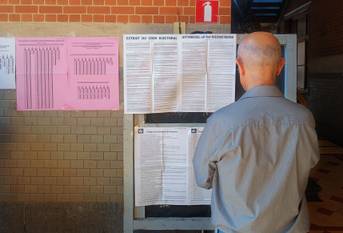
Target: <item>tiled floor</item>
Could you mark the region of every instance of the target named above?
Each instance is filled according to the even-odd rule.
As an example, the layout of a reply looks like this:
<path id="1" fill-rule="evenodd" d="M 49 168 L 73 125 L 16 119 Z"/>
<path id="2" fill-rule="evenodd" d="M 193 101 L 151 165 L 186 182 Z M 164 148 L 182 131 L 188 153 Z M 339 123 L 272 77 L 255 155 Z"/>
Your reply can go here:
<path id="1" fill-rule="evenodd" d="M 319 198 L 322 200 L 318 202 L 309 202 L 309 207 L 311 226 L 311 233 L 343 233 L 343 148 L 335 146 L 335 145 L 327 141 L 320 141 L 321 160 L 314 169 L 311 176 L 317 183 L 321 187 L 321 191 L 319 193 Z"/>

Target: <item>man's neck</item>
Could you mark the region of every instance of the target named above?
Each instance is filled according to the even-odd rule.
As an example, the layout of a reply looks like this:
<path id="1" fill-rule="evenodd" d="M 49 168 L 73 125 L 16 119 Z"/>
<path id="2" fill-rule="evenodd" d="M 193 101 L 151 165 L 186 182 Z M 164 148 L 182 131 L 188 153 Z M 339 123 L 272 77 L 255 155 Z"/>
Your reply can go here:
<path id="1" fill-rule="evenodd" d="M 262 82 L 258 83 L 255 83 L 249 84 L 246 90 L 247 91 L 248 91 L 255 87 L 262 86 L 275 86 L 275 82 Z"/>

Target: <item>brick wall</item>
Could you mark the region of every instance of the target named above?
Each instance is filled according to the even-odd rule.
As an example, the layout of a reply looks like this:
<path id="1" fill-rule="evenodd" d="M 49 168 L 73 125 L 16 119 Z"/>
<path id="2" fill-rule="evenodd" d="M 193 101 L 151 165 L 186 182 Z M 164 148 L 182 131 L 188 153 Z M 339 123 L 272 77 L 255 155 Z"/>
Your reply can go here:
<path id="1" fill-rule="evenodd" d="M 0 91 L 0 201 L 31 201 L 35 202 L 50 201 L 54 202 L 59 201 L 63 202 L 86 201 L 104 202 L 108 201 L 121 202 L 122 196 L 122 112 L 99 112 L 16 112 L 15 92 Z"/>
<path id="2" fill-rule="evenodd" d="M 44 233 L 48 232 L 79 233 L 116 233 L 122 232 L 123 192 L 123 111 L 116 112 L 108 111 L 91 111 L 69 112 L 60 111 L 46 112 L 16 112 L 16 91 L 0 90 L 0 233 Z M 0 36 L 120 36 L 126 33 L 172 33 L 172 23 L 179 20 L 190 23 L 194 22 L 195 10 L 194 6 L 195 0 L 0 0 Z M 217 32 L 227 32 L 230 28 L 230 0 L 220 0 L 220 23 L 215 25 L 187 25 L 187 31 L 202 30 Z"/>
<path id="3" fill-rule="evenodd" d="M 188 23 L 194 23 L 195 19 L 195 0 L 0 0 L 0 22 L 16 22 L 20 21 L 25 22 L 97 22 L 120 23 L 172 23 L 178 21 L 182 21 Z M 230 23 L 231 17 L 231 0 L 219 0 L 219 23 L 226 24 Z"/>
<path id="4" fill-rule="evenodd" d="M 100 233 L 110 232 L 117 233 L 122 232 L 123 181 L 122 141 L 123 126 L 123 112 L 99 111 L 67 112 L 16 112 L 16 104 L 15 91 L 0 90 L 0 233 L 8 233 L 35 233 L 52 232 L 75 233 L 79 232 Z"/>

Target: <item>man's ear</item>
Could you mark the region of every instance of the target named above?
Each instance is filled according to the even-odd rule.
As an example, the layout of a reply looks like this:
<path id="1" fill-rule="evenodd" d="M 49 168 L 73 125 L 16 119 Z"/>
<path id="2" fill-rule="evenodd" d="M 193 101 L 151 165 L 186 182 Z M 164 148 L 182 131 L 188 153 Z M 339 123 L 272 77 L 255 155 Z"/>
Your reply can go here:
<path id="1" fill-rule="evenodd" d="M 279 76 L 285 64 L 285 59 L 284 58 L 280 58 L 279 64 L 278 64 L 276 72 L 276 76 Z"/>
<path id="2" fill-rule="evenodd" d="M 240 82 L 242 86 L 245 91 L 247 90 L 247 87 L 245 78 L 246 78 L 245 76 L 246 72 L 244 66 L 244 65 L 241 58 L 238 57 L 236 60 L 236 63 L 238 67 L 240 78 Z"/>
<path id="3" fill-rule="evenodd" d="M 240 76 L 244 76 L 245 75 L 245 71 L 243 63 L 241 58 L 239 56 L 236 60 L 236 63 L 238 67 Z"/>

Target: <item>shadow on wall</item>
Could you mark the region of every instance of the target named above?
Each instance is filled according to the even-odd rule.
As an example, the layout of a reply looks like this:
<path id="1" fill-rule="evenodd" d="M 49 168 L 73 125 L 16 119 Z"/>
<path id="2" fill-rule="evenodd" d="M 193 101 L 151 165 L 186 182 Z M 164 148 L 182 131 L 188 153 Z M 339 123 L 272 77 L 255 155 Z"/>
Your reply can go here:
<path id="1" fill-rule="evenodd" d="M 23 171 L 23 167 L 29 168 L 33 161 L 29 154 L 33 144 L 44 144 L 44 141 L 38 140 L 33 130 L 40 133 L 38 137 L 50 139 L 50 133 L 41 133 L 48 127 L 45 125 L 36 125 L 32 127 L 31 121 L 43 121 L 44 117 L 39 117 L 42 113 L 34 117 L 32 112 L 17 112 L 15 91 L 11 90 L 0 90 L 0 233 L 122 233 L 123 210 L 121 202 L 86 202 L 69 201 L 61 202 L 48 201 L 43 197 L 48 197 L 50 193 L 42 193 L 45 191 L 27 190 L 25 189 L 31 185 L 29 175 L 25 175 Z M 71 126 L 63 126 L 63 124 L 55 126 L 63 129 Z M 24 198 L 37 196 L 34 200 Z M 27 162 L 19 165 L 18 161 Z M 100 118 L 103 121 L 108 118 Z M 44 188 L 44 184 L 39 185 Z M 77 126 L 76 129 L 83 127 Z M 46 145 L 52 145 L 50 142 Z M 46 185 L 55 185 L 51 183 Z"/>
<path id="2" fill-rule="evenodd" d="M 15 111 L 16 106 L 15 97 L 15 91 L 7 90 L 0 90 L 0 144 L 1 142 L 0 151 L 0 159 L 9 159 L 10 157 L 10 148 L 9 143 L 13 142 L 13 139 L 11 135 L 13 135 L 13 131 L 16 130 L 11 126 L 12 124 L 12 120 L 10 116 L 14 114 L 17 115 L 19 114 Z M 14 113 L 13 114 L 9 113 L 12 109 L 14 109 Z"/>
<path id="3" fill-rule="evenodd" d="M 16 201 L 18 197 L 18 193 L 10 186 L 15 182 L 13 177 L 11 175 L 17 172 L 16 167 L 16 161 L 12 160 L 13 143 L 19 140 L 15 136 L 16 128 L 14 123 L 20 122 L 24 120 L 23 113 L 16 112 L 16 95 L 15 91 L 11 90 L 0 90 L 0 201 Z M 3 224 L 1 223 L 2 219 L 0 219 L 0 228 Z"/>
<path id="4" fill-rule="evenodd" d="M 343 99 L 343 77 L 340 73 L 338 74 L 310 74 L 308 81 L 309 92 L 308 94 L 309 106 L 315 117 L 319 136 L 326 138 L 342 146 L 343 144 Z"/>
<path id="5" fill-rule="evenodd" d="M 32 204 L 18 203 L 0 203 L 0 232 L 3 233 L 122 233 L 122 218 L 117 217 L 122 215 L 122 209 L 115 203 L 36 203 Z"/>

